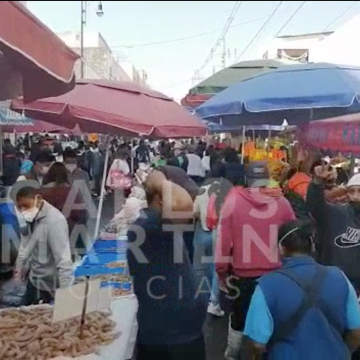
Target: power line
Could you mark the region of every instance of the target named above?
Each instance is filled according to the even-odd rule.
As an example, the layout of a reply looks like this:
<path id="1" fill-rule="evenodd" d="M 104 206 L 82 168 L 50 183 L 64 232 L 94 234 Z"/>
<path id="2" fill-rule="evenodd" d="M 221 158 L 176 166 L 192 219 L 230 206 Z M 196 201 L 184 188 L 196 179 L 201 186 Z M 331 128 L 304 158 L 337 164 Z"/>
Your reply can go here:
<path id="1" fill-rule="evenodd" d="M 195 71 L 195 75 L 198 71 L 199 72 L 205 68 L 211 60 L 213 54 L 217 49 L 220 46 L 221 42 L 226 35 L 237 13 L 243 2 L 244 1 L 237 1 L 234 6 L 226 22 L 220 35 L 217 39 L 214 45 L 211 49 L 208 56 L 207 57 L 201 67 L 200 67 Z"/>
<path id="2" fill-rule="evenodd" d="M 263 24 L 259 30 L 248 44 L 241 53 L 236 60 L 237 63 L 240 59 L 250 47 L 256 40 L 260 34 L 265 28 L 268 24 L 279 9 L 283 3 L 283 1 L 280 1 L 276 8 L 274 10 Z"/>
<path id="3" fill-rule="evenodd" d="M 279 30 L 276 34 L 275 37 L 275 38 L 281 34 L 281 33 L 286 27 L 290 22 L 302 8 L 307 2 L 308 1 L 302 1 L 302 2 L 293 13 L 289 18 Z"/>
<path id="4" fill-rule="evenodd" d="M 330 28 L 333 25 L 347 13 L 352 7 L 358 3 L 360 2 L 358 1 L 354 1 L 337 17 L 324 28 L 322 32 L 324 32 Z"/>
<path id="5" fill-rule="evenodd" d="M 218 31 L 222 30 L 222 28 L 218 28 L 210 31 L 196 34 L 185 37 L 182 37 L 165 40 L 153 42 L 145 43 L 130 45 L 119 45 L 111 46 L 111 48 L 129 48 L 144 47 L 160 45 L 167 44 L 184 41 L 198 38 L 218 32 Z M 237 27 L 249 24 L 264 19 L 264 17 L 259 17 L 261 18 L 257 18 L 239 23 L 230 26 L 230 28 Z"/>
<path id="6" fill-rule="evenodd" d="M 264 29 L 279 9 L 283 2 L 284 1 L 280 1 L 280 2 L 274 10 L 270 15 L 254 37 L 246 47 L 237 59 L 236 62 L 240 61 L 239 60 L 247 50 L 253 43 Z M 275 37 L 277 37 L 285 28 L 297 14 L 302 8 L 306 3 L 308 1 L 303 1 L 292 14 L 279 30 L 276 34 Z M 172 84 L 168 87 L 174 87 L 181 84 L 182 83 L 190 81 L 192 79 L 188 79 L 174 84 Z"/>

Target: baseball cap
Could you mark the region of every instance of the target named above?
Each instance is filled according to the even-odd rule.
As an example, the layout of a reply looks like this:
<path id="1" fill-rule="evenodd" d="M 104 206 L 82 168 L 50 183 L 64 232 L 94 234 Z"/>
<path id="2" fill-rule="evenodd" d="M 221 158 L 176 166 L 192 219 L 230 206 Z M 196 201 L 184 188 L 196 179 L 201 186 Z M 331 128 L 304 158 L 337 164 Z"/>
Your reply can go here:
<path id="1" fill-rule="evenodd" d="M 246 169 L 246 180 L 248 187 L 265 187 L 269 185 L 270 181 L 270 175 L 268 166 L 266 162 L 262 161 L 257 161 L 249 164 Z"/>

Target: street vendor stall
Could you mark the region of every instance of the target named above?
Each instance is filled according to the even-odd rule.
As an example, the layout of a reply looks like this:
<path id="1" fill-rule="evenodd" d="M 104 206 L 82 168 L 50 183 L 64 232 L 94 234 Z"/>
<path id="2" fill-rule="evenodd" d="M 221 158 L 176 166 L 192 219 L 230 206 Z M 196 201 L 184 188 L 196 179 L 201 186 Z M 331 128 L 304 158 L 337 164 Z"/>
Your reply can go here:
<path id="1" fill-rule="evenodd" d="M 138 327 L 136 314 L 137 316 L 138 304 L 135 296 L 128 296 L 114 299 L 111 304 L 112 316 L 112 320 L 115 321 L 116 325 L 115 331 L 121 333 L 120 337 L 110 344 L 100 349 L 100 358 L 106 360 L 128 360 L 132 359 L 136 341 Z"/>
<path id="2" fill-rule="evenodd" d="M 79 335 L 80 323 L 78 318 L 71 319 L 58 322 L 54 322 L 53 315 L 54 306 L 41 305 L 19 308 L 7 309 L 0 311 L 0 320 L 1 324 L 0 335 L 0 360 L 31 360 L 49 360 L 57 357 L 79 359 L 86 355 L 98 355 L 94 358 L 108 360 L 130 360 L 133 354 L 137 331 L 136 314 L 139 307 L 135 296 L 114 299 L 111 303 L 110 311 L 89 313 L 86 319 L 84 336 Z"/>

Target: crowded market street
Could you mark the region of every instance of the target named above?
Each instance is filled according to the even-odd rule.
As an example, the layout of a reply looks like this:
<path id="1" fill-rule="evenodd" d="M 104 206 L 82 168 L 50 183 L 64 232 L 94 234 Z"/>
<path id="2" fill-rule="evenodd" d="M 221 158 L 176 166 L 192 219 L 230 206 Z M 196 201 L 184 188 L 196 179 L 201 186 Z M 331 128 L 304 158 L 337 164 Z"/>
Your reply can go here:
<path id="1" fill-rule="evenodd" d="M 360 1 L 217 1 L 209 2 L 111 1 L 0 1 L 0 360 L 319 360 L 360 360 L 360 44 Z"/>

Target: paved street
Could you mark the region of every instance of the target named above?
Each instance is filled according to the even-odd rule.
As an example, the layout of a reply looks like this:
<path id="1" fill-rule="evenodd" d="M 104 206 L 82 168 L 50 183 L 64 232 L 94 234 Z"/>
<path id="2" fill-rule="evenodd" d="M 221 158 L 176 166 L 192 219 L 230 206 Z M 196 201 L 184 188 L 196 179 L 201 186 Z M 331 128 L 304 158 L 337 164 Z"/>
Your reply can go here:
<path id="1" fill-rule="evenodd" d="M 207 350 L 207 360 L 224 360 L 224 354 L 226 346 L 227 338 L 228 318 L 216 318 L 212 315 L 208 315 L 204 330 L 205 334 L 205 338 Z"/>

